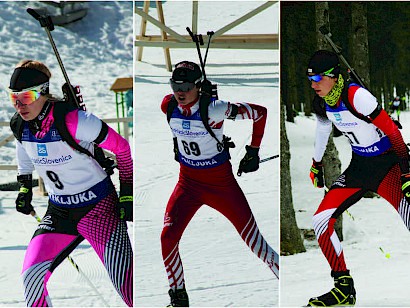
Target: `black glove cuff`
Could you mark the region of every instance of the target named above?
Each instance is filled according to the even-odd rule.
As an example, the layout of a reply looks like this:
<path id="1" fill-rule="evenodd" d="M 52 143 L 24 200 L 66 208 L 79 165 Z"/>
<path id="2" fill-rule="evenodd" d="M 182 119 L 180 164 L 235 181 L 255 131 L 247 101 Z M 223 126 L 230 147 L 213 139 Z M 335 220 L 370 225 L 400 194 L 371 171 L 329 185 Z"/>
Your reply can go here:
<path id="1" fill-rule="evenodd" d="M 32 187 L 32 174 L 28 174 L 24 175 L 19 175 L 17 176 L 17 180 L 20 185 L 20 187 L 23 187 L 31 189 Z"/>
<path id="2" fill-rule="evenodd" d="M 133 194 L 133 184 L 131 183 L 120 183 L 120 195 L 123 196 L 132 196 Z"/>
<path id="3" fill-rule="evenodd" d="M 259 148 L 255 148 L 248 145 L 245 146 L 246 150 L 247 154 L 248 154 L 253 157 L 258 156 L 259 150 Z"/>

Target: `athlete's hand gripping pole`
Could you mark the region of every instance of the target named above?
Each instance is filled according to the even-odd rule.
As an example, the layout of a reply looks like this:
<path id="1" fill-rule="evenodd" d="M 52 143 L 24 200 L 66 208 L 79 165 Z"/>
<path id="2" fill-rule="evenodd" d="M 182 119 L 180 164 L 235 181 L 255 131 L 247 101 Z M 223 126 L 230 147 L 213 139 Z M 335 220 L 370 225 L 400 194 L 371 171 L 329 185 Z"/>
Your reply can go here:
<path id="1" fill-rule="evenodd" d="M 18 174 L 17 179 L 19 186 L 19 192 L 15 202 L 17 211 L 26 215 L 28 215 L 33 211 L 34 211 L 33 207 L 31 203 L 33 194 L 32 191 L 32 177 L 31 173 L 26 175 L 19 175 Z"/>
<path id="2" fill-rule="evenodd" d="M 240 177 L 243 172 L 247 173 L 250 172 L 253 172 L 259 169 L 260 158 L 259 157 L 259 148 L 252 147 L 248 145 L 246 145 L 246 153 L 242 160 L 241 159 L 237 173 L 238 177 L 239 175 Z"/>
<path id="3" fill-rule="evenodd" d="M 310 178 L 314 187 L 323 188 L 324 186 L 324 178 L 323 165 L 321 161 L 319 162 L 317 162 L 313 159 L 312 165 L 310 169 Z"/>

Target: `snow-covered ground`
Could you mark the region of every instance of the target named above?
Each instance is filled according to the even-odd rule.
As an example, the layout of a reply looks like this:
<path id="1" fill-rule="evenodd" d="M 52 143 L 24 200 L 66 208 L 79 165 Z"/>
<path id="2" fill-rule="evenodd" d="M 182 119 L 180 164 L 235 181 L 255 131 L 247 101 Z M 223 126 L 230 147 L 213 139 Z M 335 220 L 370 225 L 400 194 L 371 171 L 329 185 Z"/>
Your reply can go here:
<path id="1" fill-rule="evenodd" d="M 135 64 L 135 136 L 137 205 L 135 227 L 135 250 L 136 254 L 135 289 L 135 306 L 162 306 L 169 303 L 167 278 L 162 260 L 160 242 L 165 206 L 178 178 L 179 166 L 173 159 L 172 136 L 164 114 L 160 110 L 161 99 L 171 91 L 169 84 L 170 73 L 166 71 L 163 50 L 159 48 L 144 48 L 143 61 Z M 220 214 L 204 205 L 189 224 L 180 243 L 180 250 L 185 272 L 186 285 L 192 306 L 220 307 L 225 306 L 277 306 L 279 282 L 265 264 L 255 257 L 243 242 L 231 224 Z M 278 93 L 279 51 L 247 50 L 214 50 L 211 45 L 207 61 L 206 73 L 209 79 L 218 83 L 219 98 L 236 102 L 252 102 L 268 107 L 268 121 L 260 152 L 261 159 L 279 153 L 279 108 Z M 273 248 L 278 252 L 279 240 L 279 201 L 279 160 L 272 160 L 262 164 L 257 172 L 243 175 L 237 179 L 247 197 L 262 233 Z M 204 34 L 210 30 L 217 30 L 264 2 L 200 2 L 198 33 Z M 166 24 L 179 33 L 186 34 L 185 27 L 191 26 L 191 1 L 175 2 L 168 1 L 163 5 Z M 235 172 L 244 153 L 244 146 L 249 143 L 251 132 L 251 121 L 225 121 L 225 132 L 235 141 L 236 147 L 231 153 Z M 270 8 L 230 33 L 278 33 L 278 3 Z M 171 49 L 171 57 L 173 64 L 183 60 L 199 61 L 194 44 L 192 49 Z M 146 33 L 159 34 L 149 23 Z M 139 18 L 136 22 L 136 32 L 139 33 Z M 157 13 L 151 8 L 150 14 L 155 17 Z"/>
<path id="2" fill-rule="evenodd" d="M 133 73 L 133 39 L 132 35 L 133 19 L 132 2 L 91 2 L 87 4 L 89 8 L 88 15 L 82 20 L 63 28 L 58 27 L 51 32 L 71 82 L 80 85 L 88 109 L 101 118 L 116 118 L 115 94 L 109 90 L 117 77 L 131 77 Z M 37 3 L 28 1 L 12 2 L 1 2 L 0 3 L 0 89 L 2 105 L 0 112 L 0 121 L 9 121 L 14 111 L 5 92 L 15 65 L 22 59 L 36 59 L 46 63 L 53 74 L 50 91 L 61 97 L 61 89 L 64 79 L 44 29 L 40 27 L 39 23 L 26 13 L 27 7 L 34 7 Z M 125 306 L 114 289 L 104 268 L 88 242 L 84 241 L 72 254 L 73 259 L 96 287 L 103 298 L 96 293 L 83 277 L 79 275 L 71 264 L 66 261 L 55 271 L 49 282 L 49 292 L 55 306 L 71 306 L 75 307 L 86 306 Z M 20 274 L 25 250 L 36 227 L 36 221 L 31 217 L 16 212 L 14 202 L 17 193 L 0 191 L 0 223 L 2 232 L 0 234 L 0 306 L 24 306 L 24 297 Z M 0 164 L 15 164 L 14 141 L 1 148 Z M 45 213 L 47 198 L 35 194 L 33 204 L 39 215 Z M 8 171 L 0 170 L 0 184 L 15 181 L 17 171 Z M 11 134 L 9 127 L 0 127 L 0 140 Z M 129 224 L 129 229 L 132 234 L 133 225 Z"/>
<path id="3" fill-rule="evenodd" d="M 399 216 L 388 202 L 381 198 L 363 199 L 348 209 L 354 220 L 344 213 L 343 220 L 344 240 L 342 244 L 347 265 L 354 279 L 357 296 L 357 307 L 409 307 L 410 297 L 408 290 L 409 258 L 410 237 L 407 230 Z M 286 123 L 287 134 L 290 141 L 292 186 L 294 207 L 299 228 L 312 229 L 311 219 L 323 197 L 324 191 L 313 187 L 309 178 L 316 123 L 315 117 L 300 116 L 295 119 L 295 123 Z M 308 252 L 290 256 L 282 257 L 280 298 L 281 306 L 289 307 L 306 305 L 310 297 L 317 296 L 329 291 L 334 282 L 330 276 L 330 268 L 316 241 L 312 242 L 304 242 Z M 342 162 L 342 171 L 348 166 L 351 156 L 350 146 L 346 138 L 342 136 L 334 139 Z M 410 142 L 410 112 L 402 112 L 399 119 L 404 127 L 401 131 L 406 141 Z M 390 258 L 385 256 L 390 253 Z"/>

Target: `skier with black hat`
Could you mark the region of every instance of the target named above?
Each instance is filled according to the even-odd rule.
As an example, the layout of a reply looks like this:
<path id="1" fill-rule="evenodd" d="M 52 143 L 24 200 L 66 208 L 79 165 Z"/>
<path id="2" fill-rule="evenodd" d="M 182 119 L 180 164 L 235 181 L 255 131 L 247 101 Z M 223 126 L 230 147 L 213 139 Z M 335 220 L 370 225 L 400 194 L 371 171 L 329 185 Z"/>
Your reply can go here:
<path id="1" fill-rule="evenodd" d="M 312 166 L 310 170 L 310 177 L 315 187 L 324 188 L 324 181 L 322 160 L 333 124 L 347 137 L 351 145 L 352 157 L 350 164 L 331 186 L 313 217 L 313 225 L 319 245 L 331 268 L 331 275 L 334 280 L 334 288 L 329 292 L 309 300 L 308 306 L 337 306 L 356 305 L 356 293 L 352 276 L 346 266 L 341 243 L 334 229 L 334 224 L 337 218 L 346 210 L 361 199 L 367 191 L 372 191 L 378 194 L 390 203 L 402 218 L 406 226 L 410 229 L 410 213 L 409 209 L 410 195 L 410 179 L 408 159 L 408 149 L 397 126 L 369 91 L 355 83 L 345 83 L 340 71 L 340 64 L 337 54 L 324 50 L 319 50 L 313 54 L 309 62 L 306 75 L 311 82 L 311 87 L 316 93 L 313 103 L 313 108 L 316 114 L 317 120 L 315 147 Z"/>
<path id="2" fill-rule="evenodd" d="M 234 226 L 241 237 L 249 247 L 272 271 L 277 278 L 279 274 L 279 256 L 267 243 L 260 232 L 245 196 L 238 184 L 233 174 L 228 149 L 233 144 L 223 137 L 223 125 L 225 119 L 236 120 L 248 119 L 254 121 L 251 144 L 246 146 L 246 153 L 240 164 L 238 172 L 243 173 L 256 171 L 259 166 L 259 157 L 258 153 L 264 132 L 267 114 L 267 109 L 259 105 L 248 103 L 232 103 L 220 100 L 214 100 L 203 105 L 202 99 L 208 94 L 202 92 L 203 83 L 201 70 L 197 64 L 189 61 L 183 61 L 175 65 L 170 83 L 173 93 L 166 96 L 163 100 L 161 106 L 162 111 L 168 115 L 169 124 L 174 138 L 174 148 L 175 158 L 180 164 L 180 171 L 179 180 L 168 202 L 165 212 L 164 222 L 161 238 L 162 253 L 170 288 L 171 306 L 189 306 L 188 295 L 186 291 L 183 268 L 179 252 L 179 242 L 186 227 L 198 209 L 205 203 L 223 214 Z M 200 117 L 205 111 L 208 115 L 205 121 Z M 205 126 L 210 126 L 210 133 Z M 205 106 L 206 110 L 201 107 Z"/>
<path id="3" fill-rule="evenodd" d="M 47 288 L 47 283 L 55 268 L 85 239 L 90 243 L 105 267 L 117 291 L 127 306 L 133 306 L 133 254 L 125 220 L 132 220 L 132 201 L 133 173 L 130 147 L 127 141 L 96 116 L 74 107 L 70 108 L 67 102 L 55 100 L 49 93 L 49 81 L 51 74 L 48 68 L 41 62 L 32 60 L 23 60 L 17 64 L 10 81 L 9 95 L 16 112 L 11 121 L 10 125 L 17 140 L 16 147 L 18 170 L 17 178 L 20 188 L 16 203 L 16 211 L 26 215 L 36 215 L 32 203 L 32 173 L 35 169 L 42 179 L 49 196 L 47 211 L 37 228 L 26 250 L 22 272 L 26 306 L 51 306 L 51 300 Z M 80 146 L 92 153 L 94 144 L 115 153 L 119 172 L 120 188 L 120 200 L 110 178 L 94 158 L 74 149 L 64 140 L 56 126 L 56 110 L 63 110 L 68 110 L 63 119 L 68 131 Z"/>

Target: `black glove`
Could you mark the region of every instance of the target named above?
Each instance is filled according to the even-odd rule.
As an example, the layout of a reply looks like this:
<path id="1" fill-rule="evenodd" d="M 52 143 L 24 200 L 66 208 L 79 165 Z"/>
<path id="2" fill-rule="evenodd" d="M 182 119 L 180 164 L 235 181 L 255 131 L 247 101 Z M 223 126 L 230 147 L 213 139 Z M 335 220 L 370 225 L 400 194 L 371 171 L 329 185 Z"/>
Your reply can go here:
<path id="1" fill-rule="evenodd" d="M 401 188 L 406 199 L 407 203 L 409 203 L 410 205 L 410 173 L 406 173 L 408 174 L 402 174 L 401 177 L 402 186 Z"/>
<path id="2" fill-rule="evenodd" d="M 174 147 L 173 148 L 174 156 L 174 160 L 178 162 L 179 162 L 179 152 L 178 148 L 177 137 L 174 137 L 173 140 Z"/>
<path id="3" fill-rule="evenodd" d="M 85 110 L 85 104 L 80 90 L 80 86 L 71 86 L 72 90 L 71 92 L 70 90 L 70 86 L 66 83 L 64 83 L 62 87 L 62 91 L 64 96 L 64 100 L 75 106 L 80 107 L 84 110 Z M 76 96 L 73 96 L 73 92 L 74 94 Z"/>
<path id="4" fill-rule="evenodd" d="M 32 197 L 32 176 L 33 175 L 30 174 L 26 175 L 21 175 L 17 176 L 17 180 L 20 186 L 19 193 L 16 200 L 16 210 L 21 213 L 28 215 L 34 210 L 33 206 L 31 205 Z"/>
<path id="5" fill-rule="evenodd" d="M 259 148 L 254 148 L 248 145 L 244 148 L 246 148 L 246 153 L 244 157 L 240 162 L 237 174 L 239 176 L 241 176 L 242 172 L 248 173 L 249 172 L 253 172 L 259 169 L 259 161 L 260 161 L 258 153 L 259 152 Z"/>
<path id="6" fill-rule="evenodd" d="M 121 220 L 129 221 L 133 221 L 133 185 L 129 183 L 120 183 L 120 191 L 119 202 L 118 206 L 119 214 Z"/>
<path id="7" fill-rule="evenodd" d="M 310 170 L 310 177 L 314 187 L 323 188 L 324 186 L 324 179 L 323 166 L 322 162 L 316 162 L 314 159 L 311 167 Z"/>

